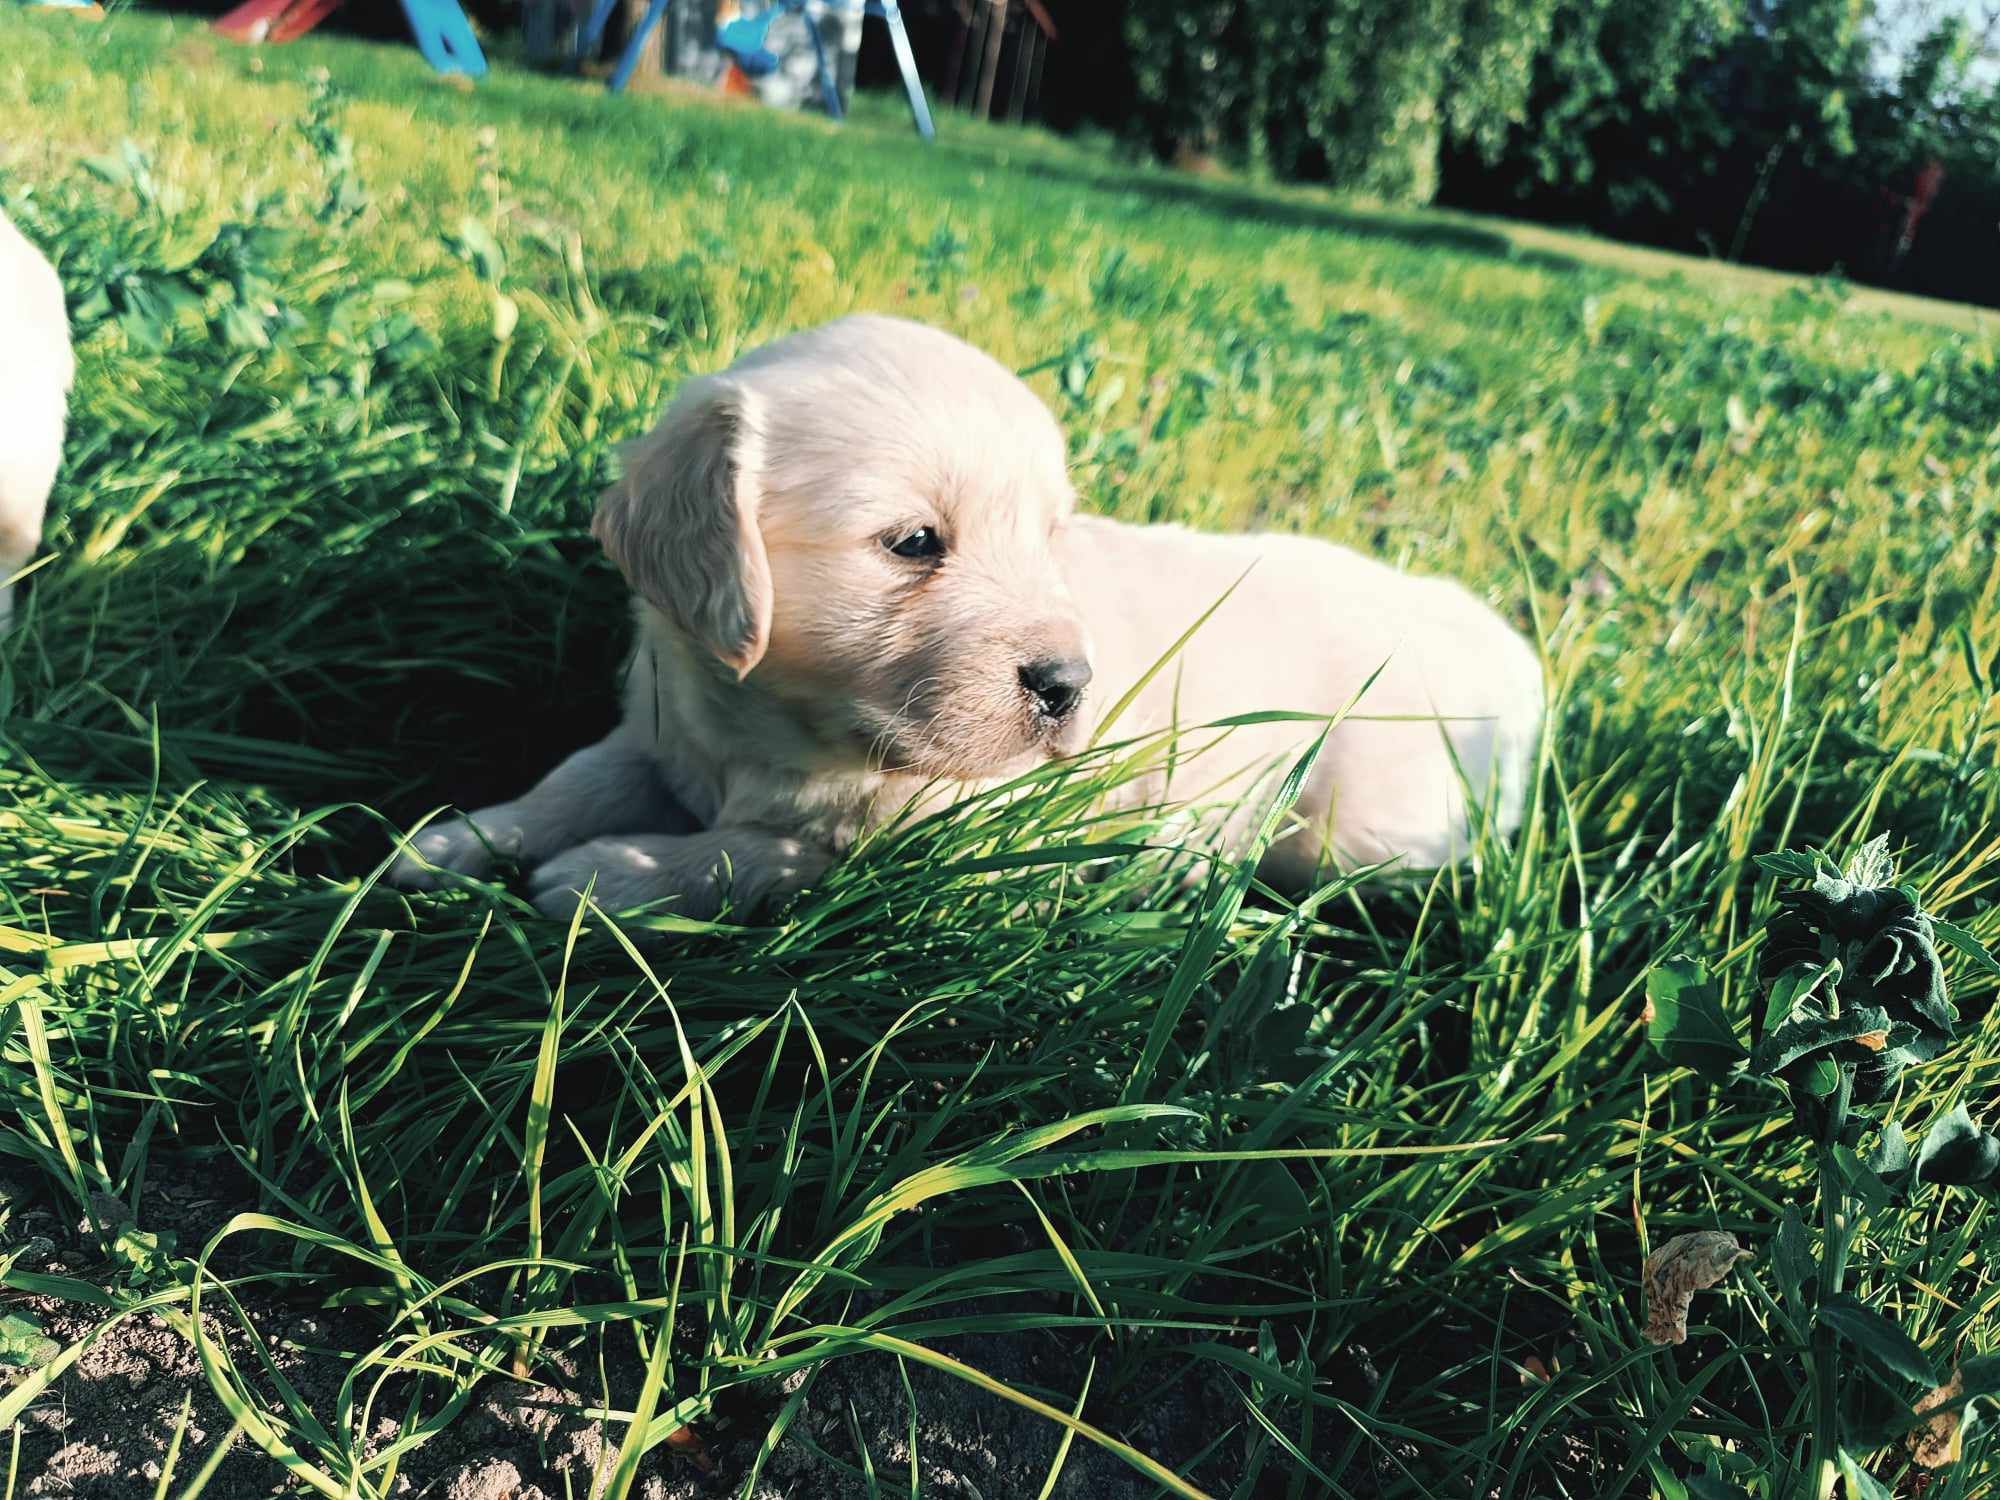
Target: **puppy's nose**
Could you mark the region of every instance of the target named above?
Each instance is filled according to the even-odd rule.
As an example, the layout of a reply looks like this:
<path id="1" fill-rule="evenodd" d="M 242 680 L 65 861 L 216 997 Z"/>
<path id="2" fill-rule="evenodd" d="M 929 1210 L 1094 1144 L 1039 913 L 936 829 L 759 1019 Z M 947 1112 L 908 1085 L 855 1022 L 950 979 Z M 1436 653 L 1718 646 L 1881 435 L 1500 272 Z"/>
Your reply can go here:
<path id="1" fill-rule="evenodd" d="M 1092 670 L 1088 661 L 1081 656 L 1044 658 L 1021 666 L 1018 673 L 1023 686 L 1036 700 L 1041 711 L 1050 718 L 1060 720 L 1068 718 L 1074 711 L 1092 677 Z"/>

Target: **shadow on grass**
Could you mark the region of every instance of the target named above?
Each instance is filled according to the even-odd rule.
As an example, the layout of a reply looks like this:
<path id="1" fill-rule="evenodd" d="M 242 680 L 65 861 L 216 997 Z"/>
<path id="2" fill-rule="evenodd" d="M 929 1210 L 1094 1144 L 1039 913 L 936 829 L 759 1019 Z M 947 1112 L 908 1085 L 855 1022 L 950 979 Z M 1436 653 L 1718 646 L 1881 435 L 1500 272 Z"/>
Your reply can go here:
<path id="1" fill-rule="evenodd" d="M 421 546 L 378 545 L 319 558 L 302 570 L 245 567 L 204 585 L 182 549 L 172 544 L 134 551 L 104 565 L 49 569 L 41 578 L 16 659 L 9 735 L 52 776 L 94 784 L 145 783 L 153 776 L 151 736 L 138 726 L 157 721 L 161 756 L 170 772 L 261 788 L 302 809 L 355 800 L 405 823 L 443 806 L 477 807 L 520 794 L 566 754 L 604 735 L 616 721 L 618 673 L 630 635 L 625 587 L 586 537 L 566 537 L 511 556 L 477 535 L 425 534 Z M 173 601 L 155 617 L 134 601 Z"/>
<path id="2" fill-rule="evenodd" d="M 1566 273 L 1582 269 L 1582 263 L 1571 257 L 1544 250 L 1523 248 L 1500 232 L 1422 215 L 1343 208 L 1331 202 L 1276 196 L 1225 181 L 1137 172 L 1117 173 L 1055 160 L 1009 160 L 1003 169 L 1100 193 L 1141 196 L 1168 207 L 1188 209 L 1213 218 L 1281 228 L 1320 231 L 1420 250 L 1439 250 Z M 942 144 L 938 151 L 985 169 L 1002 169 L 991 153 L 965 145 Z"/>

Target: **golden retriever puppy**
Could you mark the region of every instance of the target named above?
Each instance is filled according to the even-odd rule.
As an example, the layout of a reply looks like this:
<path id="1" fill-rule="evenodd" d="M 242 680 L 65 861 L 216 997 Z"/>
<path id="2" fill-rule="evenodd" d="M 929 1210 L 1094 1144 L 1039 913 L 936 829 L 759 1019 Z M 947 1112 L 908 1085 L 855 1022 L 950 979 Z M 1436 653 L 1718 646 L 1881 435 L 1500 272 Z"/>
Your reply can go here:
<path id="1" fill-rule="evenodd" d="M 74 370 L 63 290 L 51 265 L 5 216 L 0 213 L 0 629 L 4 629 L 11 615 L 11 579 L 32 555 L 41 538 L 47 499 L 60 464 L 67 397 Z"/>
<path id="2" fill-rule="evenodd" d="M 635 590 L 638 630 L 619 729 L 570 757 L 523 797 L 423 831 L 392 870 L 400 884 L 425 888 L 446 872 L 482 875 L 496 854 L 525 864 L 538 906 L 565 913 L 592 880 L 597 904 L 617 910 L 669 897 L 681 915 L 708 917 L 729 897 L 739 912 L 787 896 L 811 880 L 869 825 L 941 784 L 983 783 L 1082 748 L 1098 720 L 1212 604 L 1226 600 L 1114 727 L 1117 738 L 1265 710 L 1340 716 L 1263 875 L 1296 892 L 1325 867 L 1393 861 L 1433 869 L 1461 853 L 1481 803 L 1505 832 L 1518 824 L 1543 710 L 1537 654 L 1488 607 L 1452 582 L 1412 577 L 1350 551 L 1300 536 L 1217 536 L 1077 515 L 1059 426 L 1027 386 L 991 358 L 943 332 L 889 317 L 855 316 L 778 341 L 684 387 L 657 428 L 627 449 L 623 478 L 601 498 L 593 530 Z M 1216 835 L 1224 847 L 1254 829 L 1267 808 L 1249 779 L 1290 765 L 1326 723 L 1287 721 L 1237 727 L 1178 771 L 1178 786 L 1244 773 L 1241 809 Z M 1122 789 L 1130 804 L 1161 797 L 1164 769 Z"/>

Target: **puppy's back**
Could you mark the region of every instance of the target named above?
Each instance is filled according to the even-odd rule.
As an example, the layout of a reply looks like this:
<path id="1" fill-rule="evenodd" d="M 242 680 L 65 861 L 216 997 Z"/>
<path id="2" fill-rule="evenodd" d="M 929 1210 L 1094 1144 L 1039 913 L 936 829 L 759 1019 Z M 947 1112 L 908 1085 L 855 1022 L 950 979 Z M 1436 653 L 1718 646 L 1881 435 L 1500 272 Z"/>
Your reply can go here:
<path id="1" fill-rule="evenodd" d="M 1324 540 L 1289 534 L 1214 535 L 1174 526 L 1136 526 L 1081 516 L 1068 527 L 1063 559 L 1087 611 L 1103 693 L 1100 703 L 1112 702 L 1212 605 L 1214 613 L 1139 696 L 1120 732 L 1133 734 L 1272 710 L 1342 716 L 1299 805 L 1306 822 L 1329 828 L 1343 864 L 1402 860 L 1414 868 L 1435 868 L 1460 857 L 1470 840 L 1467 792 L 1491 805 L 1500 832 L 1518 828 L 1532 774 L 1544 702 L 1541 665 L 1534 649 L 1489 606 L 1456 581 L 1415 575 Z M 1231 766 L 1280 765 L 1317 731 L 1311 724 L 1279 721 L 1241 727 L 1204 762 L 1215 777 Z M 1321 854 L 1318 837 L 1294 837 L 1273 848 L 1267 876 L 1290 888 L 1310 881 Z"/>
<path id="2" fill-rule="evenodd" d="M 8 219 L 0 213 L 0 620 L 8 612 L 4 579 L 30 556 L 40 539 L 47 498 L 60 463 L 67 396 L 75 372 L 62 287 L 51 265 Z"/>

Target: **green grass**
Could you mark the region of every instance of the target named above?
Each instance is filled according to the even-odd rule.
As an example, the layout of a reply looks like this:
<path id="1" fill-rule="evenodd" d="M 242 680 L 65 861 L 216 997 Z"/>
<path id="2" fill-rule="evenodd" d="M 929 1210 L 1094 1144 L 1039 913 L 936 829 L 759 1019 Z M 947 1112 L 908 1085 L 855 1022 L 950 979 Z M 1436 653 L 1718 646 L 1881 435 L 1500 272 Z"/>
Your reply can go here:
<path id="1" fill-rule="evenodd" d="M 1776 1096 L 1745 1083 L 1711 1096 L 1644 1046 L 1643 976 L 1665 954 L 1740 957 L 1773 904 L 1753 854 L 1889 830 L 1930 907 L 1993 939 L 2000 356 L 1970 317 L 1511 227 L 1177 177 L 1088 146 L 950 120 L 928 150 L 883 106 L 845 130 L 682 98 L 626 97 L 504 69 L 471 93 L 436 84 L 408 50 L 320 40 L 254 55 L 138 14 L 93 26 L 0 8 L 0 193 L 57 261 L 80 312 L 73 442 L 42 568 L 0 664 L 0 1150 L 111 1244 L 59 1277 L 0 1255 L 5 1286 L 168 1319 L 204 1342 L 210 1386 L 301 1494 L 386 1495 L 404 1450 L 367 1446 L 372 1399 L 411 1442 L 453 1427 L 474 1387 L 560 1352 L 598 1371 L 623 1484 L 643 1451 L 727 1408 L 772 1440 L 799 1407 L 778 1381 L 874 1349 L 935 1366 L 976 1336 L 1056 1339 L 1051 1384 L 1001 1383 L 1108 1444 L 1188 1381 L 1214 1395 L 1207 1430 L 1157 1457 L 1211 1494 L 1665 1495 L 1719 1447 L 1748 1481 L 1799 1448 L 1811 1417 L 1801 1345 L 1748 1272 L 1696 1303 L 1696 1343 L 1660 1352 L 1641 1342 L 1637 1271 L 1648 1241 L 1719 1226 L 1760 1247 L 1813 1172 Z M 931 319 L 1025 370 L 1066 425 L 1085 503 L 1118 516 L 1308 529 L 1481 587 L 1544 643 L 1556 703 L 1530 827 L 1422 891 L 1337 887 L 1294 910 L 1222 868 L 1184 888 L 1092 806 L 1116 759 L 1041 777 L 1024 801 L 895 831 L 768 925 L 682 928 L 642 959 L 600 918 L 565 930 L 500 886 L 412 899 L 379 884 L 395 826 L 513 792 L 611 719 L 623 592 L 584 530 L 613 443 L 644 426 L 679 380 L 784 331 L 861 307 Z M 1938 1356 L 1993 1348 L 1999 1228 L 1983 1205 L 1929 1197 L 1863 1232 L 1853 1274 Z M 353 1408 L 275 1384 L 201 1319 L 277 1290 L 344 1310 Z M 1963 1040 L 1904 1084 L 1903 1119 L 1992 1099 L 2000 1040 L 1986 982 L 1962 979 Z M 191 1162 L 237 1174 L 244 1212 L 210 1245 L 148 1241 L 146 1183 Z M 908 1489 L 910 1464 L 821 1433 L 859 1492 Z M 0 1395 L 12 1419 L 77 1350 Z M 1976 1444 L 1945 1495 L 1992 1490 Z M 176 1436 L 181 1486 L 212 1456 Z M 310 104 L 314 66 L 345 96 Z"/>

